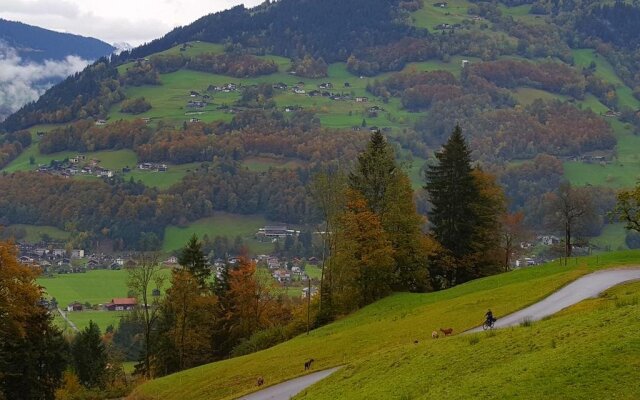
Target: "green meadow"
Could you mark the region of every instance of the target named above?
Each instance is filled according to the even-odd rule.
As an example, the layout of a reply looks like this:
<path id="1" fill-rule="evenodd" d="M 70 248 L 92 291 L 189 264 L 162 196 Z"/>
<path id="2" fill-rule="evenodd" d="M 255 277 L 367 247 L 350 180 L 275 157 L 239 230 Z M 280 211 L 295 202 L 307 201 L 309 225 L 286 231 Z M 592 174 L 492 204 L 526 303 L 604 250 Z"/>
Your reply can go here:
<path id="1" fill-rule="evenodd" d="M 7 227 L 26 231 L 25 232 L 25 237 L 21 239 L 29 243 L 37 243 L 41 241 L 43 235 L 47 235 L 50 238 L 54 240 L 65 241 L 70 237 L 70 233 L 62 230 L 56 227 L 50 226 L 35 225 L 19 224 L 14 224 Z"/>
<path id="2" fill-rule="evenodd" d="M 85 273 L 67 274 L 55 274 L 51 277 L 43 276 L 36 281 L 44 287 L 47 297 L 55 297 L 61 309 L 66 310 L 67 305 L 75 301 L 83 303 L 87 302 L 93 305 L 109 303 L 114 298 L 128 297 L 127 279 L 128 275 L 126 270 L 92 270 Z M 88 325 L 90 320 L 94 321 L 104 331 L 109 324 L 116 326 L 122 314 L 121 312 L 111 312 L 100 310 L 85 310 L 87 311 L 71 312 L 67 313 L 67 317 L 80 329 Z M 59 317 L 55 320 L 58 326 L 65 327 L 65 321 Z M 165 269 L 161 271 L 166 277 L 167 284 L 170 269 Z"/>
<path id="3" fill-rule="evenodd" d="M 169 226 L 165 229 L 165 236 L 163 246 L 163 251 L 168 253 L 181 249 L 187 242 L 194 233 L 201 239 L 207 234 L 212 241 L 215 236 L 227 236 L 231 245 L 236 236 L 240 236 L 248 247 L 252 254 L 270 253 L 273 249 L 273 243 L 269 242 L 260 242 L 253 237 L 260 227 L 261 228 L 269 224 L 269 221 L 263 217 L 258 215 L 244 215 L 216 212 L 213 217 L 202 219 L 194 222 L 185 227 Z"/>
<path id="4" fill-rule="evenodd" d="M 625 382 L 633 382 L 640 362 L 639 335 L 635 322 L 640 316 L 640 308 L 626 306 L 639 303 L 640 285 L 636 284 L 612 291 L 614 308 L 601 313 L 598 307 L 582 309 L 581 314 L 568 312 L 536 323 L 529 327 L 512 328 L 486 334 L 456 335 L 480 324 L 487 307 L 499 318 L 540 300 L 578 277 L 598 269 L 640 263 L 640 251 L 627 251 L 582 258 L 567 267 L 554 263 L 543 266 L 523 269 L 473 281 L 447 290 L 424 294 L 396 293 L 333 323 L 266 350 L 249 355 L 206 365 L 147 382 L 135 390 L 132 399 L 233 399 L 256 390 L 255 381 L 259 375 L 270 385 L 302 375 L 304 361 L 314 357 L 316 370 L 339 366 L 344 367 L 324 384 L 312 386 L 298 398 L 414 399 L 431 398 L 446 391 L 449 398 L 548 398 L 531 389 L 543 382 L 555 391 L 556 398 L 572 398 L 576 391 L 571 382 L 585 389 L 582 398 L 605 393 L 614 384 L 616 377 Z M 431 331 L 448 327 L 454 328 L 454 337 L 433 341 Z M 624 394 L 621 398 L 633 398 L 639 387 L 631 385 L 612 392 Z M 544 372 L 551 353 L 554 360 L 561 360 L 554 369 Z M 544 380 L 552 377 L 551 371 L 561 372 L 557 380 L 549 384 Z M 450 384 L 453 379 L 461 384 Z M 597 350 L 598 358 L 591 353 Z"/>

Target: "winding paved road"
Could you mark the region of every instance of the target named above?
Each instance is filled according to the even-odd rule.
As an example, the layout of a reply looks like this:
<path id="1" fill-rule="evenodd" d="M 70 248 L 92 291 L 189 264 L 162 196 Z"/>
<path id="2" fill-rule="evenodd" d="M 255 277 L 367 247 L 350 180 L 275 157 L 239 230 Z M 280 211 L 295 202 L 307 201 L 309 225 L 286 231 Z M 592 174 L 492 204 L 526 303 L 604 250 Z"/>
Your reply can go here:
<path id="1" fill-rule="evenodd" d="M 517 325 L 526 320 L 536 321 L 556 313 L 583 300 L 596 297 L 605 290 L 625 282 L 636 280 L 640 280 L 640 268 L 630 268 L 628 269 L 613 269 L 600 271 L 589 274 L 579 278 L 548 297 L 524 309 L 506 316 L 499 317 L 495 324 L 495 328 L 502 328 Z M 466 332 L 477 332 L 482 330 L 482 327 L 477 327 Z"/>
<path id="2" fill-rule="evenodd" d="M 62 317 L 74 332 L 79 332 L 79 330 L 75 324 L 69 319 L 64 311 L 60 308 L 58 308 L 58 311 Z"/>
<path id="3" fill-rule="evenodd" d="M 640 268 L 629 268 L 627 269 L 611 269 L 592 273 L 579 278 L 548 297 L 522 310 L 500 318 L 499 318 L 494 327 L 499 328 L 517 325 L 525 319 L 533 321 L 541 319 L 588 298 L 596 297 L 602 292 L 614 286 L 627 282 L 640 279 Z M 339 369 L 339 367 L 317 372 L 281 383 L 240 398 L 239 400 L 287 400 L 313 384 L 325 378 Z M 483 327 L 477 327 L 464 333 L 481 331 Z"/>
<path id="4" fill-rule="evenodd" d="M 284 382 L 267 388 L 240 398 L 239 400 L 287 400 L 299 393 L 306 388 L 319 381 L 327 377 L 340 368 L 340 367 L 324 370 L 307 375 Z"/>

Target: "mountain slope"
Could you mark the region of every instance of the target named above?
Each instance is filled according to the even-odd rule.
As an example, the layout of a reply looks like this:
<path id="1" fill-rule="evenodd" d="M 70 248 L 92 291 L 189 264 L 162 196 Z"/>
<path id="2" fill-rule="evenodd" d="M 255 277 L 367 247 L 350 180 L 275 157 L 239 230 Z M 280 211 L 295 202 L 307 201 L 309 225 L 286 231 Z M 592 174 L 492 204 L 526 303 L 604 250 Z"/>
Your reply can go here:
<path id="1" fill-rule="evenodd" d="M 112 46 L 97 39 L 64 33 L 60 33 L 21 23 L 0 19 L 0 121 L 19 109 L 25 104 L 35 100 L 50 87 L 68 76 L 84 69 L 91 61 L 109 54 L 115 50 Z"/>
<path id="2" fill-rule="evenodd" d="M 22 23 L 0 19 L 0 42 L 4 42 L 7 46 L 13 48 L 24 62 L 42 62 L 46 60 L 63 60 L 72 55 L 88 60 L 93 60 L 108 55 L 116 49 L 112 46 L 98 39 L 66 33 L 61 33 Z"/>
<path id="3" fill-rule="evenodd" d="M 555 338 L 558 343 L 555 357 L 569 357 L 573 346 L 588 345 L 580 339 L 585 322 L 601 323 L 601 317 L 592 321 L 588 316 L 577 315 L 578 323 L 564 339 L 554 336 L 554 325 L 544 329 L 544 336 L 536 339 L 527 328 L 518 328 L 487 336 L 463 336 L 432 341 L 431 332 L 440 328 L 454 328 L 454 333 L 459 333 L 480 323 L 487 308 L 491 308 L 498 318 L 538 300 L 585 273 L 608 266 L 638 262 L 638 252 L 629 252 L 610 256 L 607 260 L 591 258 L 581 265 L 570 268 L 553 265 L 521 270 L 475 281 L 444 291 L 427 294 L 398 294 L 371 305 L 341 320 L 264 351 L 196 368 L 151 381 L 139 387 L 130 398 L 139 399 L 155 398 L 174 399 L 188 397 L 194 399 L 231 399 L 255 390 L 257 376 L 263 376 L 267 385 L 303 375 L 303 362 L 310 358 L 315 358 L 314 368 L 318 370 L 339 365 L 347 366 L 328 380 L 326 391 L 321 384 L 309 389 L 309 398 L 381 398 L 423 398 L 418 395 L 430 381 L 438 381 L 431 390 L 436 392 L 451 391 L 453 398 L 474 397 L 469 388 L 470 381 L 456 388 L 441 382 L 458 375 L 457 371 L 475 371 L 476 375 L 482 375 L 482 394 L 492 386 L 484 383 L 492 374 L 482 374 L 485 369 L 477 351 L 485 355 L 495 346 L 497 354 L 487 360 L 493 363 L 495 369 L 509 370 L 510 366 L 521 366 L 524 360 L 517 356 L 535 340 L 535 349 L 546 346 Z M 613 331 L 637 317 L 637 309 L 624 308 L 620 310 L 627 315 L 631 311 L 635 312 L 599 337 L 600 344 Z M 505 380 L 505 392 L 487 393 L 483 398 L 505 398 L 513 389 Z M 637 284 L 626 290 L 626 301 L 636 301 L 640 288 Z M 577 379 L 585 370 L 579 365 L 572 371 L 567 371 L 566 380 Z M 633 332 L 625 328 L 626 347 L 634 350 Z M 619 365 L 618 374 L 630 375 L 634 365 Z M 595 387 L 595 382 L 580 382 L 588 390 Z M 573 323 L 560 321 L 566 330 Z M 534 324 L 542 328 L 548 321 Z M 498 359 L 499 355 L 505 357 L 504 365 Z M 420 373 L 422 367 L 433 373 Z M 603 368 L 602 364 L 592 363 L 596 368 Z M 502 375 L 492 378 L 500 382 Z M 384 384 L 380 384 L 378 377 L 384 378 Z M 471 347 L 479 341 L 481 346 Z M 607 360 L 616 358 L 608 354 Z M 529 377 L 526 382 L 536 382 Z M 586 351 L 597 348 L 597 344 Z M 408 397 L 402 397 L 405 390 Z"/>

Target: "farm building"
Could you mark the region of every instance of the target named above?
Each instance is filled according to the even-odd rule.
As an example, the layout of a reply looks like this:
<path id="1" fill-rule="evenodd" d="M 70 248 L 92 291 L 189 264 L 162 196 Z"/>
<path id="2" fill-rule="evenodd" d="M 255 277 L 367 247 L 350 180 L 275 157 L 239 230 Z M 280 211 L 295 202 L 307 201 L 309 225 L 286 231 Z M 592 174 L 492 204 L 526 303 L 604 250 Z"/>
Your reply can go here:
<path id="1" fill-rule="evenodd" d="M 126 311 L 133 310 L 137 304 L 137 300 L 134 298 L 113 298 L 109 304 L 105 304 L 105 308 L 109 311 Z"/>

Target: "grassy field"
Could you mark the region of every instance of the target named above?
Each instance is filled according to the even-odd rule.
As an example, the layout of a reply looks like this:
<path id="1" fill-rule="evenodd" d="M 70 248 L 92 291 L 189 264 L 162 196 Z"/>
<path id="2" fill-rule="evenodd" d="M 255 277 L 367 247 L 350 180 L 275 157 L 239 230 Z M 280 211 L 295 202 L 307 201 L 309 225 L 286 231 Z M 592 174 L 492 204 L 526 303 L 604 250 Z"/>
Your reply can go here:
<path id="1" fill-rule="evenodd" d="M 243 160 L 242 164 L 247 168 L 252 171 L 257 172 L 265 172 L 272 168 L 278 168 L 293 169 L 304 165 L 301 161 L 293 159 L 279 159 L 268 157 L 248 157 Z"/>
<path id="2" fill-rule="evenodd" d="M 57 160 L 61 161 L 67 158 L 74 157 L 79 154 L 84 154 L 89 159 L 95 159 L 100 160 L 100 165 L 105 168 L 118 170 L 125 166 L 135 167 L 137 160 L 137 155 L 131 150 L 126 149 L 124 150 L 108 151 L 86 152 L 69 151 L 47 154 L 41 154 L 37 144 L 34 144 L 29 147 L 17 158 L 3 170 L 7 172 L 12 172 L 30 170 L 36 170 L 39 164 L 48 164 L 53 160 Z M 34 159 L 34 163 L 29 162 L 32 156 Z"/>
<path id="3" fill-rule="evenodd" d="M 640 137 L 633 134 L 630 126 L 621 122 L 616 119 L 609 119 L 607 120 L 612 126 L 617 140 L 616 151 L 616 158 L 610 163 L 603 165 L 597 163 L 591 164 L 576 162 L 564 162 L 565 177 L 576 185 L 600 185 L 615 188 L 622 188 L 634 186 L 640 178 L 640 156 L 637 149 L 640 149 Z"/>
<path id="4" fill-rule="evenodd" d="M 513 96 L 520 104 L 525 105 L 529 105 L 538 99 L 544 100 L 546 101 L 558 99 L 564 101 L 569 98 L 566 96 L 556 94 L 543 90 L 526 87 L 520 87 L 513 90 Z"/>
<path id="5" fill-rule="evenodd" d="M 182 227 L 170 226 L 166 228 L 163 247 L 163 251 L 168 252 L 180 249 L 185 245 L 191 236 L 195 233 L 201 240 L 206 233 L 212 241 L 215 236 L 228 236 L 231 245 L 236 236 L 241 236 L 252 254 L 270 253 L 273 248 L 273 243 L 263 243 L 254 239 L 255 233 L 261 228 L 269 223 L 264 217 L 257 215 L 242 215 L 219 212 L 212 217 L 199 220 L 186 227 Z"/>
<path id="6" fill-rule="evenodd" d="M 595 238 L 591 238 L 590 241 L 593 245 L 597 246 L 599 249 L 607 251 L 624 250 L 628 249 L 625 240 L 627 231 L 626 230 L 623 223 L 616 223 L 614 224 L 609 224 L 605 225 L 601 235 Z"/>
<path id="7" fill-rule="evenodd" d="M 449 0 L 445 2 L 446 6 L 444 7 L 436 7 L 434 4 L 439 2 L 433 1 L 425 2 L 423 8 L 411 14 L 413 23 L 416 27 L 425 28 L 432 32 L 436 31 L 434 27 L 441 24 L 456 24 L 461 23 L 466 20 L 470 20 L 471 18 L 468 14 L 469 2 L 465 0 Z"/>
<path id="8" fill-rule="evenodd" d="M 83 303 L 87 302 L 91 304 L 104 304 L 110 302 L 112 298 L 121 297 L 127 297 L 128 292 L 127 285 L 127 272 L 123 270 L 97 270 L 76 274 L 62 274 L 51 277 L 42 277 L 38 279 L 38 283 L 45 288 L 48 297 L 55 297 L 59 305 L 64 310 L 69 303 L 76 301 Z M 91 311 L 74 312 L 68 313 L 68 317 L 80 329 L 88 325 L 89 321 L 93 320 L 103 331 L 109 324 L 117 325 L 121 315 L 119 312 Z M 58 325 L 64 327 L 64 321 L 60 317 L 57 321 Z M 168 276 L 169 270 L 162 270 Z"/>
<path id="9" fill-rule="evenodd" d="M 15 224 L 9 226 L 9 228 L 24 229 L 27 236 L 19 240 L 24 241 L 31 243 L 37 243 L 41 241 L 41 237 L 45 234 L 49 236 L 51 239 L 56 240 L 64 241 L 68 239 L 71 234 L 62 230 L 56 227 L 50 226 L 41 226 L 21 224 Z"/>
<path id="10" fill-rule="evenodd" d="M 482 375 L 481 383 L 491 375 L 493 383 L 502 379 L 512 388 L 517 379 L 511 375 L 512 381 L 495 374 L 487 375 L 482 371 L 491 367 L 503 372 L 519 366 L 518 376 L 533 379 L 534 374 L 522 370 L 528 360 L 526 356 L 516 357 L 524 349 L 532 350 L 542 345 L 521 338 L 523 327 L 495 333 L 497 339 L 487 340 L 487 353 L 493 347 L 500 348 L 496 354 L 512 354 L 513 364 L 499 362 L 499 358 L 488 359 L 485 365 L 474 353 L 485 344 L 475 348 L 470 346 L 471 336 L 462 336 L 436 341 L 430 339 L 431 330 L 451 326 L 457 334 L 481 323 L 485 310 L 490 307 L 498 318 L 539 300 L 580 276 L 596 269 L 640 262 L 640 252 L 632 251 L 581 259 L 577 266 L 563 267 L 555 264 L 525 269 L 477 280 L 448 290 L 425 294 L 396 294 L 371 305 L 341 320 L 264 351 L 249 355 L 203 366 L 149 382 L 137 388 L 133 399 L 176 399 L 188 397 L 192 399 L 232 399 L 254 390 L 256 377 L 263 376 L 267 385 L 302 375 L 304 361 L 312 357 L 316 360 L 315 370 L 341 365 L 347 366 L 324 387 L 330 392 L 315 392 L 314 387 L 308 391 L 308 398 L 326 398 L 331 393 L 334 398 L 420 398 L 417 393 L 432 382 L 434 391 L 448 391 L 448 398 L 466 398 L 470 381 L 461 377 L 473 371 Z M 619 363 L 610 367 L 621 377 L 626 377 L 638 366 L 637 340 L 627 340 L 629 334 L 638 336 L 637 329 L 627 327 L 621 332 L 606 335 L 622 350 L 635 350 L 633 357 L 623 351 L 616 352 L 623 360 L 635 360 L 633 365 Z M 418 354 L 430 360 L 432 354 L 440 354 L 434 361 L 444 377 L 454 376 L 464 384 L 451 386 L 451 379 L 443 380 L 434 366 L 423 375 L 420 368 L 404 368 Z M 385 388 L 379 397 L 373 389 L 376 374 L 367 372 L 370 365 L 377 372 L 382 365 L 388 371 L 381 376 L 388 379 L 396 390 L 392 396 Z M 577 326 L 571 334 L 554 338 L 561 346 L 589 335 Z M 589 369 L 578 365 L 576 370 L 564 370 L 561 379 L 574 380 Z M 508 389 L 492 397 L 485 387 L 479 398 L 510 398 Z M 604 320 L 600 318 L 580 318 L 580 322 L 589 321 L 593 324 L 602 326 Z M 455 346 L 455 342 L 466 349 L 450 351 L 436 346 Z M 598 364 L 592 356 L 592 366 L 600 370 L 609 368 L 608 363 Z M 571 348 L 565 347 L 556 357 L 571 357 Z M 554 336 L 544 337 L 545 344 L 550 344 Z M 534 396 L 536 392 L 518 392 L 523 395 Z M 591 388 L 597 385 L 588 381 L 583 384 Z M 639 311 L 636 306 L 633 317 L 637 320 Z M 418 353 L 414 342 L 417 338 L 420 342 Z M 361 394 L 355 393 L 361 388 L 367 388 Z M 534 323 L 543 327 L 547 322 Z M 401 392 L 397 388 L 404 383 Z M 404 397 L 402 391 L 410 391 Z"/>
<path id="11" fill-rule="evenodd" d="M 542 322 L 537 322 L 529 326 L 434 341 L 427 341 L 397 349 L 385 349 L 353 365 L 349 365 L 318 385 L 312 387 L 295 399 L 333 399 L 337 398 L 360 399 L 427 399 L 448 398 L 487 399 L 498 398 L 543 399 L 553 398 L 578 399 L 610 398 L 629 399 L 640 398 L 640 386 L 637 380 L 637 372 L 640 367 L 640 334 L 635 327 L 640 316 L 639 299 L 640 283 L 633 283 L 610 290 L 602 298 L 586 301 Z"/>
<path id="12" fill-rule="evenodd" d="M 577 49 L 573 51 L 573 55 L 576 66 L 583 67 L 588 67 L 593 61 L 596 66 L 596 70 L 595 74 L 611 84 L 615 85 L 618 98 L 618 104 L 622 107 L 628 107 L 634 109 L 640 108 L 640 101 L 633 97 L 632 90 L 618 77 L 610 63 L 603 57 L 595 53 L 595 50 L 591 49 Z"/>

